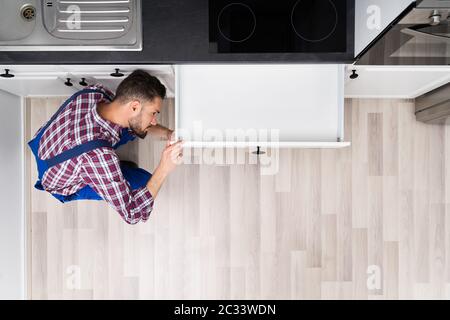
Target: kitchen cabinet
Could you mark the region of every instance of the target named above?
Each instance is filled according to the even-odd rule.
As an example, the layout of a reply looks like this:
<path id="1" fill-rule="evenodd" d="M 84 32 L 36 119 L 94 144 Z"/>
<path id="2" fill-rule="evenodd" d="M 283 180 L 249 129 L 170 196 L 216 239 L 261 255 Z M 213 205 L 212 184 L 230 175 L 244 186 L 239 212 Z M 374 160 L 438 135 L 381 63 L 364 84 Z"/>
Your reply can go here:
<path id="1" fill-rule="evenodd" d="M 256 130 L 268 129 L 268 134 L 278 129 L 280 136 L 269 141 L 265 138 L 247 142 L 243 145 L 293 147 L 344 147 L 350 144 L 344 140 L 343 127 L 344 99 L 343 95 L 344 73 L 344 65 L 225 65 L 181 65 L 177 66 L 165 65 L 88 66 L 84 65 L 58 66 L 2 66 L 3 69 L 10 69 L 15 78 L 0 78 L 0 89 L 21 96 L 67 96 L 82 88 L 77 82 L 84 77 L 89 84 L 100 82 L 114 91 L 123 78 L 115 78 L 110 75 L 116 67 L 126 74 L 137 68 L 145 69 L 160 79 L 166 85 L 168 97 L 175 97 L 176 109 L 176 122 L 189 130 L 193 120 L 199 117 L 206 126 L 206 130 L 217 128 L 221 130 L 229 129 Z M 187 139 L 188 145 L 203 147 L 214 145 L 243 146 L 241 142 L 226 143 Z M 74 85 L 70 88 L 64 84 L 68 77 Z"/>
<path id="2" fill-rule="evenodd" d="M 343 121 L 344 117 L 344 65 L 230 65 L 178 65 L 176 71 L 176 132 L 185 142 L 185 146 L 200 147 L 258 147 L 313 148 L 335 148 L 348 146 L 350 142 L 345 142 Z"/>

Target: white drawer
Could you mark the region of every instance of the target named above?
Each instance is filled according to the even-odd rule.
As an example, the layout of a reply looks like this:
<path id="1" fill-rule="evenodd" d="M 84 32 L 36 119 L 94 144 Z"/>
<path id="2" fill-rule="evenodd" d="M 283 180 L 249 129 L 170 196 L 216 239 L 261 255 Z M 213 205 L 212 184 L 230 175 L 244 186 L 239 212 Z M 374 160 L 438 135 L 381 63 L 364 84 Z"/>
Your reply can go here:
<path id="1" fill-rule="evenodd" d="M 196 65 L 177 65 L 176 70 L 176 94 L 175 98 L 176 134 L 185 141 L 185 146 L 200 147 L 246 147 L 251 146 L 297 148 L 336 148 L 351 145 L 344 141 L 344 65 L 319 65 L 281 64 L 274 65 L 242 64 Z"/>

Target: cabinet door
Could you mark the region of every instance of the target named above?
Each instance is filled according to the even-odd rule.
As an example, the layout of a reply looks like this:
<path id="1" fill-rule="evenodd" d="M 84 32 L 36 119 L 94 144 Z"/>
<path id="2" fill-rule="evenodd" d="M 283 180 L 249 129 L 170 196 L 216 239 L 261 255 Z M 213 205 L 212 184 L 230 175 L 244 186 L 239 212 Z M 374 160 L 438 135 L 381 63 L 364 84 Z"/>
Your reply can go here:
<path id="1" fill-rule="evenodd" d="M 176 121 L 177 133 L 186 141 L 186 145 L 199 146 L 252 146 L 309 147 L 337 147 L 349 145 L 343 143 L 343 117 L 344 99 L 343 95 L 344 69 L 343 65 L 181 65 L 177 67 L 176 76 Z"/>
<path id="2" fill-rule="evenodd" d="M 63 96 L 70 95 L 75 92 L 75 88 L 64 85 L 64 78 L 54 75 L 38 75 L 28 76 L 17 75 L 13 78 L 0 78 L 0 89 L 18 96 Z"/>
<path id="3" fill-rule="evenodd" d="M 65 96 L 70 95 L 74 92 L 83 88 L 79 83 L 81 78 L 85 78 L 87 83 L 90 85 L 97 83 L 101 83 L 113 91 L 115 91 L 120 82 L 133 71 L 137 69 L 142 69 L 159 78 L 162 83 L 167 87 L 167 97 L 174 97 L 174 71 L 171 65 L 117 65 L 112 66 L 108 65 L 9 65 L 1 67 L 3 74 L 3 69 L 10 69 L 10 72 L 16 76 L 12 78 L 0 78 L 0 89 L 20 96 Z M 110 75 L 117 67 L 124 76 L 118 78 Z M 67 78 L 70 78 L 73 86 L 69 87 L 64 84 Z"/>

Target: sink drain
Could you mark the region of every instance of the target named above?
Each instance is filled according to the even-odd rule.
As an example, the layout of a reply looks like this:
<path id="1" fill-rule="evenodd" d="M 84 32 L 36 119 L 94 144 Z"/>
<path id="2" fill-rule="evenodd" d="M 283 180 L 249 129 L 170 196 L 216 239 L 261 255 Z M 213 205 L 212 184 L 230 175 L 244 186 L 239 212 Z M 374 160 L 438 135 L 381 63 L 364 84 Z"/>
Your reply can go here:
<path id="1" fill-rule="evenodd" d="M 23 18 L 28 21 L 30 21 L 34 19 L 35 17 L 35 12 L 36 10 L 34 6 L 30 5 L 24 5 L 21 9 L 20 13 Z"/>

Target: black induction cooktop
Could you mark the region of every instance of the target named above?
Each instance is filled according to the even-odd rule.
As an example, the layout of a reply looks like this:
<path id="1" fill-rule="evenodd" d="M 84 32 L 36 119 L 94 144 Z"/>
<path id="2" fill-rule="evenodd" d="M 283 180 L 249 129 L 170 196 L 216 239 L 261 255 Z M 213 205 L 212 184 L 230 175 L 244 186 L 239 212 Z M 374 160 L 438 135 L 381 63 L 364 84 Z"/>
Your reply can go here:
<path id="1" fill-rule="evenodd" d="M 347 16 L 350 2 L 347 0 L 209 0 L 209 32 L 210 52 L 219 53 L 344 53 L 349 51 L 348 34 L 355 30 L 348 22 Z"/>

